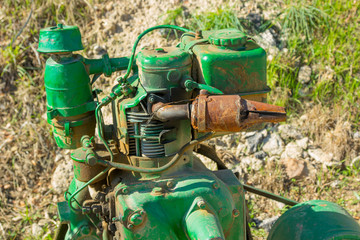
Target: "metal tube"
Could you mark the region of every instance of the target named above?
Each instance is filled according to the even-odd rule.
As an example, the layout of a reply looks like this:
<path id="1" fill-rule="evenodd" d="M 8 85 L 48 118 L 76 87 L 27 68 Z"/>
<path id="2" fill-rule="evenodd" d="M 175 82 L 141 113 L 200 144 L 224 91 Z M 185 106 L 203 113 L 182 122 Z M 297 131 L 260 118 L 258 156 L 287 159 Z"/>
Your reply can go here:
<path id="1" fill-rule="evenodd" d="M 274 194 L 254 187 L 246 184 L 243 184 L 245 190 L 261 196 L 269 198 L 276 201 L 281 202 L 285 204 L 290 206 L 294 206 L 299 203 L 299 202 Z"/>
<path id="2" fill-rule="evenodd" d="M 169 104 L 169 105 L 160 102 L 153 105 L 152 109 L 154 116 L 157 120 L 164 121 L 169 121 L 178 120 L 189 119 L 190 117 L 190 104 L 186 104 L 174 105 Z"/>

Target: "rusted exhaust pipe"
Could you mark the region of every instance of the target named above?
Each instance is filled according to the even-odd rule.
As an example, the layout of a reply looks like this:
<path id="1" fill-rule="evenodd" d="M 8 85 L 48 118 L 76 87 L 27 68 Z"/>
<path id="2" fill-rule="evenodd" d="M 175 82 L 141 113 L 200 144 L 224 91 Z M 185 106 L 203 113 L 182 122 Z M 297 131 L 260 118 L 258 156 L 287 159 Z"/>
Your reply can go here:
<path id="1" fill-rule="evenodd" d="M 169 105 L 162 103 L 156 104 L 152 107 L 155 118 L 162 121 L 186 119 L 191 119 L 192 126 L 200 132 L 208 132 L 212 131 L 219 132 L 238 132 L 246 129 L 256 124 L 267 122 L 280 122 L 286 120 L 286 115 L 285 108 L 260 102 L 246 100 L 237 95 L 208 95 L 206 91 L 202 91 L 191 104 Z"/>

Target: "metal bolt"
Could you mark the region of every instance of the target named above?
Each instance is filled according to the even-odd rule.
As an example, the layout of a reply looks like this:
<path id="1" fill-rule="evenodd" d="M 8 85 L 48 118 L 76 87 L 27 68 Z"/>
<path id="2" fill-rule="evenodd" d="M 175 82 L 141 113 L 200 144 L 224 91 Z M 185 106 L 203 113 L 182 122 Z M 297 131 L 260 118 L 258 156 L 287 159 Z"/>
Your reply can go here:
<path id="1" fill-rule="evenodd" d="M 128 230 L 129 229 L 131 229 L 135 226 L 134 225 L 130 223 L 130 224 L 127 225 Z"/>
<path id="2" fill-rule="evenodd" d="M 238 217 L 240 214 L 239 210 L 235 209 L 232 211 L 232 215 L 235 217 Z"/>
<path id="3" fill-rule="evenodd" d="M 213 185 L 213 187 L 214 189 L 218 189 L 219 188 L 219 184 L 215 182 Z"/>
<path id="4" fill-rule="evenodd" d="M 141 210 L 140 213 L 141 215 L 145 215 L 147 213 L 143 210 Z"/>
<path id="5" fill-rule="evenodd" d="M 201 200 L 197 202 L 197 206 L 202 209 L 205 209 L 206 205 L 206 203 L 202 200 Z"/>
<path id="6" fill-rule="evenodd" d="M 130 220 L 129 222 L 135 226 L 136 226 L 140 225 L 143 221 L 143 216 L 139 213 L 134 213 L 130 216 Z"/>
<path id="7" fill-rule="evenodd" d="M 168 189 L 169 188 L 173 188 L 174 186 L 174 182 L 172 181 L 168 181 L 167 184 Z"/>
<path id="8" fill-rule="evenodd" d="M 123 188 L 122 191 L 123 194 L 126 194 L 130 191 L 126 188 Z"/>
<path id="9" fill-rule="evenodd" d="M 155 101 L 155 97 L 151 96 L 150 96 L 148 100 L 150 104 L 151 103 L 154 103 Z"/>

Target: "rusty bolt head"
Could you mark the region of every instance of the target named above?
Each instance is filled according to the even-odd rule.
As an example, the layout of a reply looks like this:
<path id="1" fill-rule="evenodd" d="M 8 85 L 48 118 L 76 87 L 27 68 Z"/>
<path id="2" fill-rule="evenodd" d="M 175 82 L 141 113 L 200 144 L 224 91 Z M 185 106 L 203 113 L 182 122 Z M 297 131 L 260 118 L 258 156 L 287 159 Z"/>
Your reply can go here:
<path id="1" fill-rule="evenodd" d="M 128 229 L 131 229 L 135 226 L 133 224 L 129 223 L 127 226 Z"/>
<path id="2" fill-rule="evenodd" d="M 206 203 L 202 200 L 201 200 L 197 202 L 197 206 L 201 209 L 205 209 L 206 205 Z"/>
<path id="3" fill-rule="evenodd" d="M 219 188 L 219 184 L 215 182 L 212 186 L 213 186 L 214 189 L 218 189 Z"/>
<path id="4" fill-rule="evenodd" d="M 123 188 L 122 191 L 123 194 L 126 194 L 130 191 L 126 188 Z"/>
<path id="5" fill-rule="evenodd" d="M 232 214 L 235 218 L 239 216 L 240 214 L 239 210 L 235 209 L 232 211 Z"/>
<path id="6" fill-rule="evenodd" d="M 140 210 L 140 214 L 143 215 L 147 214 L 146 213 L 144 210 Z"/>

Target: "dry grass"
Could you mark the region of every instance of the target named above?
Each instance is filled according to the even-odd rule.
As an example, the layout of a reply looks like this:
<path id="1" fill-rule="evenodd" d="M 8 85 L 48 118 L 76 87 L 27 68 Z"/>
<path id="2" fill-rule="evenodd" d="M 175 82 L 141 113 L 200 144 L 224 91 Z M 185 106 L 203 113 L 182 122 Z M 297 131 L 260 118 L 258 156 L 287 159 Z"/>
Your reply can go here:
<path id="1" fill-rule="evenodd" d="M 46 56 L 39 55 L 36 51 L 39 30 L 44 27 L 52 26 L 59 22 L 69 25 L 78 25 L 82 33 L 85 50 L 83 54 L 91 57 L 95 55 L 93 47 L 97 45 L 104 46 L 112 57 L 128 55 L 136 36 L 147 27 L 160 24 L 167 10 L 179 8 L 178 1 L 172 1 L 159 8 L 156 0 L 124 2 L 95 0 L 52 0 L 48 1 L 40 0 L 27 1 L 17 0 L 2 0 L 0 4 L 0 136 L 0 176 L 0 239 L 51 239 L 50 234 L 56 228 L 57 220 L 55 203 L 61 200 L 62 196 L 53 191 L 50 184 L 51 174 L 58 163 L 54 160 L 64 152 L 56 147 L 44 115 L 46 110 L 46 99 L 43 83 L 43 69 Z M 323 198 L 337 202 L 347 208 L 356 217 L 360 217 L 359 202 L 351 201 L 354 192 L 358 191 L 359 174 L 345 170 L 331 170 L 327 172 L 320 171 L 317 177 L 299 182 L 290 181 L 279 164 L 269 162 L 260 173 L 253 174 L 249 181 L 255 185 L 276 193 L 283 193 L 287 196 L 299 200 Z M 335 153 L 342 159 L 353 151 L 358 153 L 360 144 L 352 141 L 349 134 L 352 130 L 341 110 L 324 109 L 319 105 L 313 108 L 305 106 L 309 118 L 316 121 L 303 121 L 301 127 L 314 138 L 318 144 Z M 252 196 L 252 204 L 256 213 L 271 215 L 282 212 L 272 201 Z M 184 1 L 187 11 L 197 9 L 200 13 L 215 8 L 218 3 L 208 0 L 197 3 Z M 141 42 L 140 48 L 147 45 L 160 46 L 165 44 L 174 45 L 175 40 L 169 42 L 155 34 Z M 280 99 L 285 88 L 288 103 L 293 98 L 292 89 L 288 86 L 277 91 Z M 96 87 L 111 88 L 111 82 L 107 79 L 101 79 Z M 32 9 L 34 9 L 29 22 L 14 42 L 10 45 L 24 25 Z M 332 189 L 330 184 L 337 179 L 341 179 L 340 188 Z M 256 3 L 251 3 L 248 9 L 255 8 Z M 32 229 L 37 224 L 41 229 Z M 357 70 L 356 66 L 350 69 Z M 270 210 L 271 205 L 275 210 Z M 357 14 L 351 14 L 355 18 Z M 288 61 L 293 63 L 294 59 Z"/>

